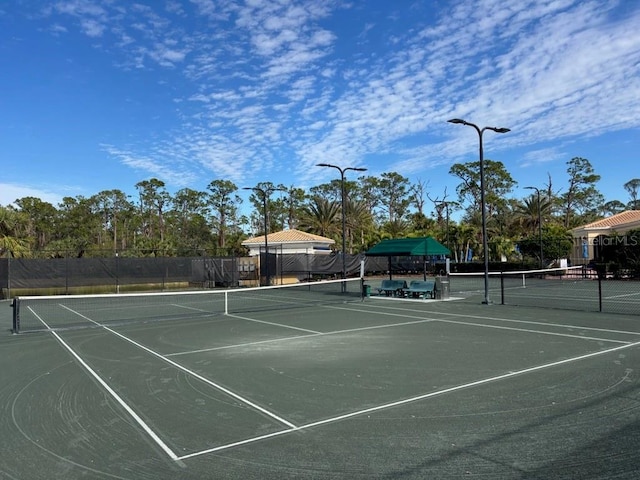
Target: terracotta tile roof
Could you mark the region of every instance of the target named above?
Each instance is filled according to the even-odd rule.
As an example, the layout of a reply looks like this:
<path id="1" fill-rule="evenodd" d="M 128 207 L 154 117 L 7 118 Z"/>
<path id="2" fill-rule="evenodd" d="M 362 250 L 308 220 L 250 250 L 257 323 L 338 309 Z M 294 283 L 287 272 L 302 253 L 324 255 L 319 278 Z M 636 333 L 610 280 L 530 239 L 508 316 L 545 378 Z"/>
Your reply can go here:
<path id="1" fill-rule="evenodd" d="M 336 242 L 331 239 L 317 235 L 300 231 L 295 229 L 291 229 L 289 230 L 285 230 L 268 234 L 267 239 L 268 243 L 281 243 L 304 242 L 318 242 L 330 244 L 334 244 Z M 260 236 L 254 237 L 245 240 L 241 243 L 244 245 L 249 244 L 257 244 L 264 243 L 264 235 Z"/>
<path id="2" fill-rule="evenodd" d="M 614 215 L 610 217 L 587 224 L 578 228 L 583 229 L 613 228 L 634 223 L 640 223 L 640 210 L 629 210 Z"/>

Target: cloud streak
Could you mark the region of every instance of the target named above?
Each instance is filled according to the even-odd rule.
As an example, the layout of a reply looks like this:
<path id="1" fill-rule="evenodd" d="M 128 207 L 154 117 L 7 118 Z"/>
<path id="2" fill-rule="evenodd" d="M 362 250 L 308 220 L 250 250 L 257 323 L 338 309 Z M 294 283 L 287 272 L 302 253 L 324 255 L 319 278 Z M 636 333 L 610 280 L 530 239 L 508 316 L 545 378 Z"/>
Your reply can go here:
<path id="1" fill-rule="evenodd" d="M 329 173 L 314 168 L 320 160 L 358 166 L 375 156 L 386 155 L 387 161 L 370 169 L 373 174 L 393 169 L 418 175 L 438 165 L 462 159 L 476 144 L 469 132 L 447 126 L 446 120 L 454 116 L 511 127 L 514 132 L 494 143 L 495 151 L 526 146 L 533 152 L 519 163 L 523 166 L 538 164 L 541 158 L 559 156 L 544 143 L 640 127 L 640 7 L 624 1 L 532 0 L 466 0 L 442 3 L 440 9 L 429 2 L 416 2 L 411 10 L 386 11 L 383 19 L 373 6 L 324 0 L 296 0 L 292 2 L 211 0 L 174 1 L 148 6 L 121 1 L 60 0 L 44 11 L 54 35 L 64 38 L 72 29 L 97 42 L 98 54 L 107 56 L 121 70 L 172 71 L 174 82 L 175 121 L 158 144 L 139 139 L 126 145 L 106 145 L 103 150 L 126 166 L 183 185 L 202 175 L 252 183 L 284 174 L 299 184 L 308 184 Z M 390 24 L 409 25 L 405 29 L 391 28 Z"/>

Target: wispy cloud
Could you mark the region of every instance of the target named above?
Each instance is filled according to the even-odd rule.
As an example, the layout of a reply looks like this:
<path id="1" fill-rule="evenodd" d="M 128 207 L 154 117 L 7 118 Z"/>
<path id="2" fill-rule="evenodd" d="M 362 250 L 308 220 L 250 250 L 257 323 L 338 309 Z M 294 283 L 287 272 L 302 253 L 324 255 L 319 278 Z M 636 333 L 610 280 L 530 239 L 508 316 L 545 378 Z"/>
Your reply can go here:
<path id="1" fill-rule="evenodd" d="M 27 197 L 34 197 L 46 202 L 48 202 L 55 206 L 62 201 L 62 196 L 59 192 L 67 188 L 63 186 L 42 186 L 24 185 L 13 183 L 0 183 L 0 205 L 4 206 L 13 205 L 16 200 Z"/>
<path id="2" fill-rule="evenodd" d="M 591 1 L 567 0 L 467 0 L 391 12 L 383 20 L 355 4 L 323 0 L 297 0 L 292 2 L 211 0 L 171 1 L 151 6 L 115 1 L 64 0 L 49 9 L 53 25 L 64 25 L 64 17 L 74 18 L 80 31 L 92 38 L 111 39 L 109 50 L 122 68 L 173 69 L 181 76 L 181 90 L 174 97 L 182 123 L 167 133 L 161 152 L 156 145 L 140 142 L 134 147 L 112 146 L 105 150 L 128 166 L 183 183 L 189 166 L 210 175 L 243 180 L 249 171 L 266 177 L 280 169 L 292 173 L 301 184 L 316 178 L 318 160 L 350 165 L 361 164 L 368 156 L 388 153 L 388 169 L 419 173 L 440 164 L 457 160 L 475 146 L 472 134 L 445 124 L 452 115 L 512 128 L 512 133 L 491 144 L 497 150 L 640 127 L 640 7 L 620 0 Z M 520 164 L 526 166 L 560 155 L 537 146 Z M 399 24 L 410 19 L 402 16 L 411 15 L 411 28 L 389 30 L 382 21 L 392 17 Z M 358 20 L 358 28 L 344 29 L 343 19 Z M 185 168 L 179 173 L 173 168 L 176 161 Z"/>
<path id="3" fill-rule="evenodd" d="M 113 157 L 118 159 L 123 164 L 177 186 L 186 186 L 193 182 L 196 178 L 194 173 L 190 169 L 186 171 L 182 168 L 181 159 L 176 158 L 175 152 L 164 152 L 160 149 L 156 149 L 152 152 L 154 156 L 140 155 L 111 145 L 103 144 L 101 146 L 103 150 Z"/>

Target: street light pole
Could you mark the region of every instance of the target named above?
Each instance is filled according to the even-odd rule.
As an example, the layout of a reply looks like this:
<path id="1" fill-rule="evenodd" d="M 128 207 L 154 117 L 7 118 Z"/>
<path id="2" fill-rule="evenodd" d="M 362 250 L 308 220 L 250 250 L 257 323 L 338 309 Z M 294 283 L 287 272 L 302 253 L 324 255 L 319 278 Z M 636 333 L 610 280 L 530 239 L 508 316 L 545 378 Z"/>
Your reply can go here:
<path id="1" fill-rule="evenodd" d="M 536 187 L 529 186 L 524 188 L 527 189 L 535 190 L 537 194 L 537 199 L 538 221 L 538 229 L 540 249 L 540 268 L 543 269 L 544 267 L 544 258 L 542 238 L 542 224 L 541 207 L 541 203 L 540 190 Z"/>
<path id="2" fill-rule="evenodd" d="M 350 170 L 353 171 L 362 172 L 367 170 L 366 168 L 350 167 L 342 168 L 336 165 L 325 163 L 320 163 L 316 166 L 334 168 L 340 172 L 341 178 L 341 202 L 342 224 L 342 279 L 346 279 L 346 226 L 345 191 L 345 172 Z"/>
<path id="3" fill-rule="evenodd" d="M 279 187 L 272 187 L 262 188 L 257 186 L 255 187 L 243 187 L 244 190 L 251 190 L 259 193 L 262 195 L 264 219 L 264 227 L 265 231 L 264 235 L 265 259 L 265 284 L 266 286 L 270 285 L 270 278 L 268 254 L 268 209 L 267 204 L 269 195 L 273 192 L 278 191 L 286 191 L 286 189 Z"/>
<path id="4" fill-rule="evenodd" d="M 510 128 L 487 127 L 480 128 L 475 124 L 466 121 L 462 119 L 455 118 L 447 121 L 450 123 L 466 125 L 474 128 L 478 134 L 479 140 L 479 162 L 480 184 L 481 221 L 482 225 L 482 234 L 484 265 L 484 299 L 483 304 L 490 304 L 489 291 L 489 257 L 486 218 L 485 191 L 484 166 L 483 149 L 483 133 L 487 130 L 491 130 L 497 133 L 506 133 L 510 131 Z"/>

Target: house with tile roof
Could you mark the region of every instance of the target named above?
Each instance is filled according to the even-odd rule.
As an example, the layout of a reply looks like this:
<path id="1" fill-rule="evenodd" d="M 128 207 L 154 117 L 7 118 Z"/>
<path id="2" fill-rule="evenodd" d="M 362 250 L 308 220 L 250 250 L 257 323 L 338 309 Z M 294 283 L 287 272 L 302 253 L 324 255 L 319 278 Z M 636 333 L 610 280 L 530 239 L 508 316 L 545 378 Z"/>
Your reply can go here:
<path id="1" fill-rule="evenodd" d="M 331 253 L 331 246 L 335 244 L 334 240 L 321 236 L 292 229 L 267 234 L 267 243 L 270 253 L 287 254 L 295 254 L 299 253 L 312 254 L 322 254 L 326 255 Z M 265 235 L 250 238 L 243 241 L 242 245 L 249 248 L 249 256 L 258 256 L 264 250 L 265 242 Z"/>
<path id="2" fill-rule="evenodd" d="M 573 236 L 574 243 L 570 258 L 573 265 L 587 264 L 592 259 L 599 260 L 599 249 L 602 245 L 606 245 L 609 240 L 617 235 L 623 235 L 631 230 L 640 229 L 640 210 L 628 210 L 609 217 L 572 229 L 571 232 Z"/>

